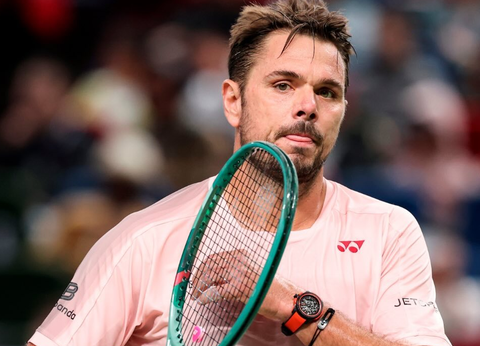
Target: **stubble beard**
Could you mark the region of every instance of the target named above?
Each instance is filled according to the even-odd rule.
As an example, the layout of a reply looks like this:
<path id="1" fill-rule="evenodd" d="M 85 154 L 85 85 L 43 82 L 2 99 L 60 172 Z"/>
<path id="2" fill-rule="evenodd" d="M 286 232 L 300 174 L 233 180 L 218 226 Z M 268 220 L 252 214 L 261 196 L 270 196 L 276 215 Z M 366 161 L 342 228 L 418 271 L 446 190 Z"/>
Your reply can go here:
<path id="1" fill-rule="evenodd" d="M 288 134 L 295 133 L 302 133 L 309 134 L 314 140 L 316 144 L 320 149 L 318 153 L 310 164 L 306 159 L 306 149 L 301 147 L 295 147 L 294 152 L 289 155 L 296 169 L 299 185 L 299 195 L 300 197 L 307 193 L 316 182 L 327 157 L 328 153 L 324 153 L 325 149 L 324 137 L 317 131 L 311 123 L 304 121 L 298 121 L 291 126 L 280 128 L 273 136 L 273 138 L 253 138 L 252 134 L 254 130 L 254 127 L 250 120 L 250 115 L 244 106 L 244 109 L 239 127 L 240 143 L 242 146 L 256 140 L 262 140 L 273 143 L 278 139 Z"/>

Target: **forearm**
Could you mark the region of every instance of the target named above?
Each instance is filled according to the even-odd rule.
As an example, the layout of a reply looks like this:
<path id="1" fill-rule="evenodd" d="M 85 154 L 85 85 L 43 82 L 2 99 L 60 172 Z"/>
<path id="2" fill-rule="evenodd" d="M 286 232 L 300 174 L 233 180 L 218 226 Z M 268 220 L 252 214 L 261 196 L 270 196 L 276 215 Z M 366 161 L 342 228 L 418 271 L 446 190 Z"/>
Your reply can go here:
<path id="1" fill-rule="evenodd" d="M 406 344 L 390 341 L 367 330 L 361 327 L 347 317 L 340 311 L 336 310 L 334 315 L 329 322 L 327 326 L 319 335 L 314 345 L 331 346 L 355 346 L 359 345 L 366 346 L 398 346 Z M 268 293 L 260 311 L 261 314 L 274 320 L 281 322 L 285 321 L 292 315 L 293 301 L 293 295 L 303 290 L 287 280 L 277 276 Z M 301 327 L 294 335 L 289 337 L 296 337 L 305 345 L 309 345 L 317 329 L 317 322 L 313 322 Z M 322 315 L 326 312 L 329 307 L 328 301 L 324 305 Z"/>
<path id="2" fill-rule="evenodd" d="M 314 345 L 331 346 L 355 346 L 359 345 L 366 346 L 395 346 L 406 345 L 402 343 L 389 341 L 381 337 L 370 332 L 354 323 L 339 311 L 337 310 L 326 328 L 319 335 Z M 312 323 L 307 326 L 299 330 L 295 335 L 304 345 L 309 345 L 317 328 L 317 323 Z M 328 308 L 328 306 L 323 308 L 325 312 Z"/>

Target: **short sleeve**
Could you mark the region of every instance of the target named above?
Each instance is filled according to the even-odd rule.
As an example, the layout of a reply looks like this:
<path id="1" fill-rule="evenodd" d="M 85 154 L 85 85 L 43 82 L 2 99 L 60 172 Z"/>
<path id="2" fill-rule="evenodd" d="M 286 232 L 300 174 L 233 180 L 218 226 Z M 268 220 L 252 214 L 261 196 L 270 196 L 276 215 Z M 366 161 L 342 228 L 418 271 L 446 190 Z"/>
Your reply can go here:
<path id="1" fill-rule="evenodd" d="M 402 208 L 395 207 L 390 215 L 388 231 L 385 241 L 385 246 L 382 256 L 382 268 L 380 285 L 376 299 L 374 313 L 372 317 L 372 330 L 377 333 L 389 339 L 408 342 L 414 345 L 451 345 L 445 334 L 443 322 L 435 301 L 436 296 L 428 250 L 421 230 L 417 222 L 411 214 Z"/>
<path id="2" fill-rule="evenodd" d="M 148 278 L 148 266 L 149 260 L 144 257 L 149 256 L 149 252 L 144 243 L 134 240 L 122 242 L 116 241 L 110 242 L 113 238 L 108 234 L 97 242 L 87 255 L 77 270 L 72 280 L 43 323 L 29 341 L 39 346 L 62 345 L 124 345 L 128 340 L 135 329 L 136 319 L 138 315 L 141 287 Z"/>

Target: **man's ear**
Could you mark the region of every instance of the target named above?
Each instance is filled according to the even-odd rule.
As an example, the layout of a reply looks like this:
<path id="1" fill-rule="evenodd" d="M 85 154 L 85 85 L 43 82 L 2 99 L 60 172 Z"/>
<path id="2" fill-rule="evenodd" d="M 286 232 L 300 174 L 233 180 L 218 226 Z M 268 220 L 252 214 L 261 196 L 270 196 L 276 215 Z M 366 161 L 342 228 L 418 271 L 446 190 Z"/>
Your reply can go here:
<path id="1" fill-rule="evenodd" d="M 228 121 L 233 128 L 238 128 L 242 112 L 242 103 L 240 89 L 239 84 L 230 79 L 228 79 L 223 82 L 222 87 L 222 91 L 224 110 L 225 115 Z"/>

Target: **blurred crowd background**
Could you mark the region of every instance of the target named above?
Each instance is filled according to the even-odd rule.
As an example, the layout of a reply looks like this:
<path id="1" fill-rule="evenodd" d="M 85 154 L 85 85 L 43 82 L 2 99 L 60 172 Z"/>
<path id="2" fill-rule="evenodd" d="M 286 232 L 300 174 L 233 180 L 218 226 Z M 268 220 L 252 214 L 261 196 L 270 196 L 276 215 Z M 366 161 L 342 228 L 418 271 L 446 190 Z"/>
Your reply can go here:
<path id="1" fill-rule="evenodd" d="M 241 0 L 17 0 L 0 0 L 0 345 L 22 345 L 41 322 L 69 282 L 73 272 L 92 244 L 126 215 L 147 206 L 181 187 L 216 174 L 233 150 L 233 132 L 223 116 L 220 83 L 227 77 L 228 31 L 245 2 Z M 337 146 L 326 164 L 326 177 L 360 191 L 411 210 L 422 226 L 432 259 L 439 307 L 443 315 L 447 332 L 454 346 L 480 346 L 480 0 L 329 0 L 329 9 L 340 10 L 349 17 L 357 56 L 352 58 L 347 114 Z"/>

